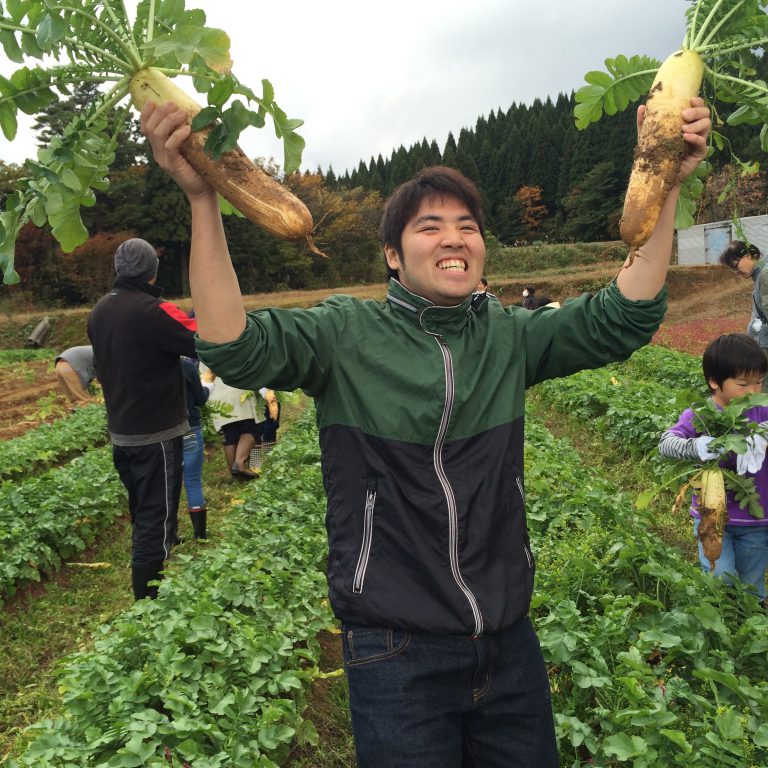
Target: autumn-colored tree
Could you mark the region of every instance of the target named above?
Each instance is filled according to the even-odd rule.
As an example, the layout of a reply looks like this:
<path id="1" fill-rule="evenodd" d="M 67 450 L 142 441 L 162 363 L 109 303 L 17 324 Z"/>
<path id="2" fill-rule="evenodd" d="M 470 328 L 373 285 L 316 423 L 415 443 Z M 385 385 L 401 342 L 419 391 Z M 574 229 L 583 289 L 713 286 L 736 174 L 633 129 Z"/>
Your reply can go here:
<path id="1" fill-rule="evenodd" d="M 48 227 L 40 228 L 29 222 L 21 230 L 16 242 L 15 267 L 20 276 L 20 283 L 16 286 L 3 286 L 3 292 L 12 289 L 34 296 L 38 300 L 54 303 L 62 300 L 64 289 L 57 258 L 57 245 Z"/>
<path id="2" fill-rule="evenodd" d="M 329 286 L 377 281 L 384 278 L 383 259 L 377 235 L 378 222 L 383 204 L 383 199 L 378 191 L 365 192 L 362 188 L 330 190 L 321 174 L 294 174 L 286 179 L 286 185 L 307 205 L 315 222 L 314 242 L 328 255 L 328 259 L 312 258 L 311 271 L 315 286 Z"/>
<path id="3" fill-rule="evenodd" d="M 103 232 L 94 234 L 83 244 L 70 253 L 59 255 L 62 277 L 69 284 L 70 303 L 90 304 L 96 301 L 109 290 L 115 277 L 114 264 L 114 254 L 118 247 L 124 240 L 137 236 L 135 232 L 122 230 L 117 232 Z"/>
<path id="4" fill-rule="evenodd" d="M 521 205 L 521 221 L 525 228 L 524 239 L 530 241 L 536 239 L 543 224 L 549 213 L 548 209 L 542 202 L 542 191 L 540 187 L 527 185 L 519 188 L 513 198 Z"/>

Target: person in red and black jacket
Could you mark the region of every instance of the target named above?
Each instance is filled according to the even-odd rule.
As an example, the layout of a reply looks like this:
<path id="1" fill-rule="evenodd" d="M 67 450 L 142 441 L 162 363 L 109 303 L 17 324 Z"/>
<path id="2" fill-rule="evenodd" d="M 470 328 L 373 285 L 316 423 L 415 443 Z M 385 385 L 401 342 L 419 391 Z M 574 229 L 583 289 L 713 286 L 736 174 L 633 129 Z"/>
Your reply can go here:
<path id="1" fill-rule="evenodd" d="M 194 357 L 196 321 L 173 304 L 160 299 L 163 290 L 155 285 L 159 257 L 152 245 L 142 239 L 134 238 L 123 242 L 115 252 L 116 277 L 111 291 L 96 304 L 88 319 L 88 334 L 93 346 L 95 368 L 104 394 L 114 464 L 127 491 L 132 525 L 132 585 L 135 598 L 156 597 L 158 587 L 149 585 L 160 578 L 164 564 L 177 537 L 177 515 L 182 479 L 183 435 L 189 431 L 181 356 Z"/>

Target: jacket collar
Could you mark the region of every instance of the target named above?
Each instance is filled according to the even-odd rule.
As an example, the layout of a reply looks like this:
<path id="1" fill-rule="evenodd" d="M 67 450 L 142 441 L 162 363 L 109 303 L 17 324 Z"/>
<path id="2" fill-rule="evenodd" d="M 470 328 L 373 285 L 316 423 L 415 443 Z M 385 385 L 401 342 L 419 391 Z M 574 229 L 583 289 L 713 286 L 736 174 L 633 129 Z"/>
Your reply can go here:
<path id="1" fill-rule="evenodd" d="M 159 286 L 151 284 L 141 279 L 123 277 L 117 276 L 113 283 L 113 289 L 133 290 L 146 293 L 156 298 L 162 295 L 163 289 Z"/>
<path id="2" fill-rule="evenodd" d="M 392 308 L 411 318 L 429 332 L 434 333 L 441 333 L 447 330 L 459 330 L 465 326 L 473 314 L 472 301 L 471 295 L 459 304 L 452 306 L 440 306 L 427 299 L 408 290 L 396 278 L 390 278 L 386 300 Z"/>

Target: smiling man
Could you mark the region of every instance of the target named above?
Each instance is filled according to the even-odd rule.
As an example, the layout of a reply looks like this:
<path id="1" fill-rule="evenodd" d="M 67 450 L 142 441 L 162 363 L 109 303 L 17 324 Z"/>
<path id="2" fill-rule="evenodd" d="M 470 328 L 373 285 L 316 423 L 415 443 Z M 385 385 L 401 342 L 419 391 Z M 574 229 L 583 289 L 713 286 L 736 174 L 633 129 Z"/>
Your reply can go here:
<path id="1" fill-rule="evenodd" d="M 407 187 L 390 201 L 387 214 L 382 220 L 380 230 L 389 276 L 397 278 L 408 289 L 438 305 L 450 305 L 460 303 L 474 291 L 483 273 L 485 246 L 479 207 L 474 191 L 463 177 L 450 169 L 432 168 L 430 172 L 431 182 L 439 192 L 435 195 L 419 200 L 406 193 Z M 409 253 L 407 263 L 403 255 Z"/>
<path id="2" fill-rule="evenodd" d="M 224 237 L 216 194 L 177 151 L 189 132 L 174 105 L 149 105 L 143 110 L 142 123 L 157 161 L 183 188 L 193 209 L 190 279 L 199 328 L 198 355 L 230 385 L 242 388 L 303 389 L 315 398 L 326 493 L 329 546 L 327 573 L 331 603 L 340 620 L 359 768 L 554 768 L 558 761 L 547 673 L 528 613 L 534 578 L 534 560 L 526 528 L 523 471 L 524 390 L 537 382 L 624 358 L 651 339 L 666 310 L 664 283 L 672 242 L 674 211 L 680 187 L 671 190 L 653 236 L 608 288 L 552 308 L 529 311 L 495 301 L 473 302 L 472 294 L 484 271 L 485 247 L 479 192 L 469 180 L 451 168 L 429 167 L 393 192 L 382 215 L 380 237 L 390 278 L 386 300 L 374 303 L 337 295 L 309 310 L 264 309 L 246 315 Z M 710 116 L 698 98 L 683 114 L 688 151 L 680 171 L 681 182 L 705 155 Z"/>

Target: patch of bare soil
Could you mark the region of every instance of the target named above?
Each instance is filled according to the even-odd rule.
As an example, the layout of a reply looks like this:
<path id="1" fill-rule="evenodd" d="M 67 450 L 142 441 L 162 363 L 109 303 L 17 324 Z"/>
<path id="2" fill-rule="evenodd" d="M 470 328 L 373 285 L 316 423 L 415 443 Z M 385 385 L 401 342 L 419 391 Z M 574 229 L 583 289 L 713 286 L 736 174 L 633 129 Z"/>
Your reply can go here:
<path id="1" fill-rule="evenodd" d="M 22 363 L 10 364 L 0 371 L 0 439 L 5 440 L 15 437 L 40 424 L 62 415 L 71 405 L 65 397 L 57 391 L 57 382 L 50 363 L 44 359 Z"/>
<path id="2" fill-rule="evenodd" d="M 698 267 L 673 267 L 670 271 L 668 283 L 669 289 L 670 303 L 665 323 L 687 322 L 698 319 L 707 320 L 721 318 L 729 318 L 743 320 L 745 329 L 751 315 L 753 281 L 742 277 L 722 267 L 713 265 Z"/>

